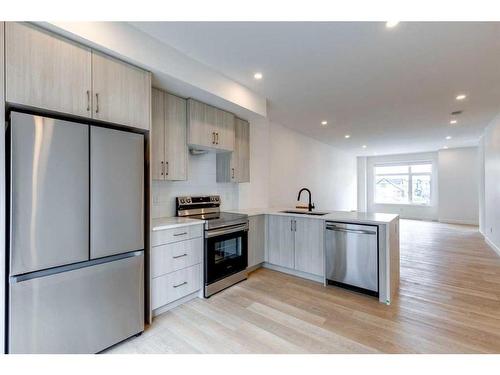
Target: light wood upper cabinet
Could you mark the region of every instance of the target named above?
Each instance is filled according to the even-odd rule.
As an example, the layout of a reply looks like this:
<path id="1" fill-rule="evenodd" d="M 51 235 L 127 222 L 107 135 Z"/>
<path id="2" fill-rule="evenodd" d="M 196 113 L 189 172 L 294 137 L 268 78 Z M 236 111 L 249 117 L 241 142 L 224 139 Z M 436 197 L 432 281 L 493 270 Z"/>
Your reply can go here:
<path id="1" fill-rule="evenodd" d="M 215 116 L 211 120 L 212 114 L 209 110 L 207 105 L 198 101 L 192 99 L 188 99 L 187 104 L 187 108 L 188 116 L 187 120 L 188 128 L 188 144 L 194 146 L 205 148 L 212 148 L 215 144 L 215 139 L 213 127 L 214 123 L 210 123 L 210 120 L 215 121 Z"/>
<path id="2" fill-rule="evenodd" d="M 155 180 L 187 180 L 187 154 L 188 152 L 186 140 L 186 100 L 171 94 L 166 93 L 160 90 L 152 89 L 152 132 L 151 136 L 152 144 L 152 178 Z"/>
<path id="3" fill-rule="evenodd" d="M 217 109 L 216 112 L 217 118 L 216 122 L 216 126 L 214 130 L 216 133 L 216 143 L 215 148 L 222 150 L 235 150 L 235 116 L 231 113 L 221 110 Z"/>
<path id="4" fill-rule="evenodd" d="M 223 151 L 234 151 L 234 115 L 230 113 L 192 99 L 188 99 L 188 144 L 202 149 L 213 149 Z"/>
<path id="5" fill-rule="evenodd" d="M 164 172 L 165 173 L 164 167 L 165 159 L 165 101 L 166 103 L 165 95 L 167 94 L 160 90 L 152 89 L 152 113 L 151 136 L 151 174 L 153 180 L 165 180 Z"/>
<path id="6" fill-rule="evenodd" d="M 134 127 L 149 130 L 150 126 L 151 91 L 151 77 L 150 73 L 131 65 L 94 51 L 92 55 L 93 109 L 93 117 L 100 120 Z"/>
<path id="7" fill-rule="evenodd" d="M 268 222 L 267 253 L 267 262 L 280 266 L 293 269 L 295 265 L 294 246 L 293 217 L 274 215 L 268 215 Z"/>
<path id="8" fill-rule="evenodd" d="M 250 181 L 250 132 L 249 123 L 245 120 L 236 118 L 234 123 L 235 133 L 234 151 L 230 153 L 221 153 L 217 154 L 217 174 L 216 176 L 217 182 L 234 182 L 241 183 Z"/>
<path id="9" fill-rule="evenodd" d="M 44 109 L 80 116 L 92 117 L 91 102 L 92 79 L 91 74 L 91 50 L 42 30 L 30 24 L 11 22 L 7 22 L 5 26 L 6 76 L 6 101 L 16 104 Z"/>
<path id="10" fill-rule="evenodd" d="M 171 94 L 166 94 L 165 113 L 165 179 L 170 180 L 187 180 L 187 170 L 188 156 L 187 139 L 186 100 Z"/>
<path id="11" fill-rule="evenodd" d="M 324 276 L 324 224 L 323 220 L 308 218 L 295 218 L 295 223 L 294 227 L 295 231 L 295 268 L 296 270 L 320 276 Z"/>

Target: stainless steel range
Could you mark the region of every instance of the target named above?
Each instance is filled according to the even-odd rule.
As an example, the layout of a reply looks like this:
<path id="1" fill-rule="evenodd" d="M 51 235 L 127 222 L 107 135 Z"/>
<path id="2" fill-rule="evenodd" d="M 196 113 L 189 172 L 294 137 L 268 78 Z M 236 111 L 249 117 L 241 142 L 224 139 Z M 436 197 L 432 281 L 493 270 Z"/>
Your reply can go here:
<path id="1" fill-rule="evenodd" d="M 204 253 L 204 296 L 208 297 L 230 286 L 247 278 L 248 248 L 248 216 L 243 214 L 220 212 L 221 201 L 219 196 L 185 196 L 176 198 L 176 208 L 177 216 L 188 217 L 205 220 L 205 227 L 204 236 L 205 240 Z"/>

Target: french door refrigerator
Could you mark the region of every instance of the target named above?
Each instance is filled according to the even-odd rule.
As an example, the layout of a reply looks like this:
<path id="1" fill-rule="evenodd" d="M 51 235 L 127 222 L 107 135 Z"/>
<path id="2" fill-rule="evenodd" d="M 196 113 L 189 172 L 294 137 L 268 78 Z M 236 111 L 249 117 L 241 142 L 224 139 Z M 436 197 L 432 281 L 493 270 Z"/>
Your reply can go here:
<path id="1" fill-rule="evenodd" d="M 144 135 L 11 111 L 7 135 L 10 149 L 8 172 L 10 183 L 8 314 L 8 352 L 13 353 L 95 353 L 144 330 Z"/>

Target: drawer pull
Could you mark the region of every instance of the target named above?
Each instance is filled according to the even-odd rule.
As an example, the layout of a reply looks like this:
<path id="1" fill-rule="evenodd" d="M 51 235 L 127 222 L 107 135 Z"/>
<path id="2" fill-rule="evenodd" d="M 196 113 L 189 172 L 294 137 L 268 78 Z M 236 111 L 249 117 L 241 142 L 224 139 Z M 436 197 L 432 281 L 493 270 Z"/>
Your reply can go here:
<path id="1" fill-rule="evenodd" d="M 189 283 L 186 281 L 180 284 L 174 285 L 173 288 L 177 288 L 183 286 L 183 285 L 187 285 Z"/>
<path id="2" fill-rule="evenodd" d="M 184 257 L 188 255 L 187 253 L 183 253 L 185 254 L 174 256 L 173 255 L 173 259 L 176 259 Z"/>
<path id="3" fill-rule="evenodd" d="M 189 233 L 185 232 L 181 232 L 183 233 L 176 233 L 172 235 L 174 236 L 179 236 L 186 235 Z"/>

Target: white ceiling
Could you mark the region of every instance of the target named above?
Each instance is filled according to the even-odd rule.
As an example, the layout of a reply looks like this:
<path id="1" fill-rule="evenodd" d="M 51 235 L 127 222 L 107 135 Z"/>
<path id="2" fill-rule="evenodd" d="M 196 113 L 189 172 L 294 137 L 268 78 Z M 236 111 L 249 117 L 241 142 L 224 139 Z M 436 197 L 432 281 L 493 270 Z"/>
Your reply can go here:
<path id="1" fill-rule="evenodd" d="M 437 22 L 400 23 L 395 29 L 387 29 L 383 23 L 365 22 L 298 23 L 218 22 L 205 23 L 191 22 L 137 22 L 134 26 L 268 98 L 269 102 L 268 114 L 271 120 L 325 142 L 359 154 L 382 154 L 436 150 L 446 145 L 453 147 L 475 145 L 484 128 L 500 110 L 500 23 L 466 23 Z M 463 114 L 458 117 L 458 125 L 449 125 L 450 111 L 463 110 Z M 469 95 L 465 101 L 457 102 L 454 96 L 463 92 Z M 264 78 L 260 81 L 253 80 L 253 73 L 257 71 L 263 72 Z M 321 119 L 329 121 L 326 128 L 320 126 Z M 453 136 L 450 141 L 444 140 L 447 135 Z M 360 149 L 364 143 L 368 146 L 366 150 Z M 348 139 L 344 138 L 345 133 L 352 136 Z"/>

